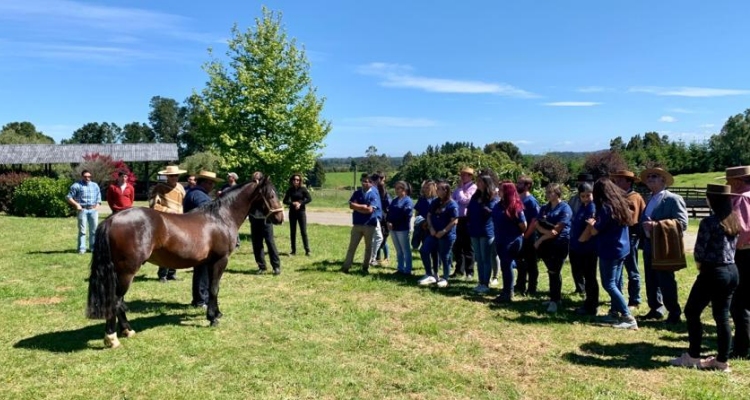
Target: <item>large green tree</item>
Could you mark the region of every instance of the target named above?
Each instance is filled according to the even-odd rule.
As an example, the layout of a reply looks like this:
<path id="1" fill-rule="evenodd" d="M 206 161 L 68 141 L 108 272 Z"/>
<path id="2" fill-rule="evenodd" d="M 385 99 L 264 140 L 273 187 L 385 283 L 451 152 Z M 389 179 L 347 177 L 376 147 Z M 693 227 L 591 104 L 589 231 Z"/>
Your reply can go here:
<path id="1" fill-rule="evenodd" d="M 711 137 L 709 141 L 709 147 L 718 163 L 717 167 L 724 168 L 750 164 L 750 109 L 746 109 L 744 113 L 733 116 L 728 119 L 722 128 L 721 132 Z"/>
<path id="2" fill-rule="evenodd" d="M 60 142 L 63 144 L 105 144 L 114 143 L 121 135 L 121 128 L 115 123 L 101 123 L 91 122 L 93 123 L 88 123 L 75 131 L 70 139 L 65 139 Z"/>
<path id="3" fill-rule="evenodd" d="M 53 144 L 55 143 L 54 139 L 39 132 L 33 124 L 29 122 L 12 122 L 3 126 L 0 130 L 0 144 Z"/>
<path id="4" fill-rule="evenodd" d="M 321 118 L 324 100 L 318 98 L 309 73 L 310 65 L 303 49 L 298 48 L 295 39 L 289 39 L 281 22 L 281 15 L 264 8 L 253 29 L 242 32 L 234 25 L 226 54 L 228 65 L 215 58 L 203 67 L 210 77 L 201 93 L 198 114 L 206 144 L 222 157 L 223 168 L 250 173 L 257 169 L 277 180 L 285 181 L 293 171 L 306 171 L 311 169 L 323 146 L 323 140 L 330 130 L 330 123 Z"/>

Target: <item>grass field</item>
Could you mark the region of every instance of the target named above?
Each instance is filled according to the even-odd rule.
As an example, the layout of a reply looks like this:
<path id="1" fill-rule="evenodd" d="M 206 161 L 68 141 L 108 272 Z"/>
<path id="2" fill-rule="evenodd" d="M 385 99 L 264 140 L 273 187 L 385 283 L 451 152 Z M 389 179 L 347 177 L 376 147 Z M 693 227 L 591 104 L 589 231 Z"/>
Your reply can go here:
<path id="1" fill-rule="evenodd" d="M 359 176 L 362 172 L 358 172 L 355 180 L 353 172 L 326 172 L 326 179 L 323 188 L 326 189 L 337 189 L 350 188 L 354 183 L 359 184 Z"/>
<path id="2" fill-rule="evenodd" d="M 0 333 L 3 389 L 0 398 L 17 399 L 245 399 L 249 398 L 370 399 L 398 398 L 419 399 L 748 399 L 750 361 L 733 361 L 731 374 L 672 368 L 666 362 L 687 348 L 686 327 L 669 328 L 657 323 L 643 323 L 639 331 L 617 331 L 571 313 L 581 299 L 565 297 L 564 310 L 556 315 L 543 313 L 542 298 L 520 298 L 510 306 L 495 307 L 488 301 L 493 297 L 472 295 L 473 282 L 454 281 L 448 289 L 421 289 L 415 283 L 417 278 L 394 277 L 394 266 L 374 268 L 369 275 L 339 273 L 350 231 L 345 227 L 309 226 L 313 257 L 282 257 L 282 276 L 256 275 L 247 240 L 248 225 L 242 228 L 243 245 L 232 258 L 221 285 L 220 303 L 225 316 L 218 328 L 209 328 L 202 310 L 189 307 L 191 273 L 179 270 L 180 281 L 158 284 L 155 265 L 145 264 L 127 295 L 130 321 L 138 334 L 114 350 L 103 350 L 103 321 L 86 320 L 84 314 L 90 256 L 75 254 L 75 219 L 28 219 L 0 216 L 0 319 L 6 323 Z M 683 305 L 696 272 L 693 266 L 677 273 Z M 715 353 L 715 330 L 708 311 L 704 316 L 708 332 L 705 356 Z M 276 227 L 277 244 L 283 255 L 289 250 L 287 225 Z M 568 266 L 564 267 L 564 294 L 572 291 Z M 416 261 L 415 276 L 421 272 L 421 264 Z M 543 273 L 541 290 L 548 288 Z"/>
<path id="3" fill-rule="evenodd" d="M 726 181 L 722 179 L 715 179 L 718 177 L 722 177 L 725 175 L 723 170 L 719 172 L 712 172 L 702 173 L 686 174 L 674 176 L 675 181 L 673 186 L 678 187 L 693 187 L 705 189 L 707 183 L 718 184 L 725 184 Z"/>

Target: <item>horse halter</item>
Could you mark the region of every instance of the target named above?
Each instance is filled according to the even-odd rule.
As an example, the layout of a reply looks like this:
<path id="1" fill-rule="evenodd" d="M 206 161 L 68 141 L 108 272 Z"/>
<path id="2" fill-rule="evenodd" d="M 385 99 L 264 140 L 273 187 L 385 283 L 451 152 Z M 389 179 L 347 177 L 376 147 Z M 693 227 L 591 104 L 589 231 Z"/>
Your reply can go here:
<path id="1" fill-rule="evenodd" d="M 268 219 L 272 214 L 279 212 L 283 212 L 284 208 L 282 206 L 278 208 L 272 208 L 268 200 L 265 196 L 262 196 L 264 202 L 266 206 L 269 211 L 268 212 L 265 216 L 264 219 Z"/>

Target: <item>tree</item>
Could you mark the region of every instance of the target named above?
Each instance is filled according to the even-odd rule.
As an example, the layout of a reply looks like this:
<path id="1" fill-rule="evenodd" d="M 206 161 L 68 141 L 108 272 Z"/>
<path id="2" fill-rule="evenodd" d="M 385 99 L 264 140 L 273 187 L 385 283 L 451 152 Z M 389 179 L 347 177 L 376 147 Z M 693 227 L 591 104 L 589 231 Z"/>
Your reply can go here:
<path id="1" fill-rule="evenodd" d="M 186 112 L 184 108 L 179 105 L 176 100 L 169 98 L 164 98 L 159 96 L 155 96 L 151 98 L 150 104 L 151 110 L 149 114 L 149 121 L 154 132 L 156 142 L 161 143 L 178 143 L 186 122 L 185 121 Z"/>
<path id="2" fill-rule="evenodd" d="M 190 174 L 195 174 L 202 170 L 205 170 L 214 172 L 218 172 L 220 168 L 220 157 L 209 151 L 204 152 L 199 152 L 186 157 L 180 166 Z"/>
<path id="3" fill-rule="evenodd" d="M 0 144 L 54 144 L 55 142 L 53 138 L 45 135 L 41 132 L 37 131 L 35 126 L 29 122 L 12 122 L 3 126 L 0 130 Z"/>
<path id="4" fill-rule="evenodd" d="M 484 153 L 489 154 L 495 151 L 499 151 L 504 153 L 513 161 L 520 164 L 523 160 L 523 157 L 521 153 L 519 148 L 514 144 L 510 142 L 504 141 L 499 142 L 495 142 L 485 145 L 484 149 Z"/>
<path id="5" fill-rule="evenodd" d="M 312 187 L 318 188 L 323 186 L 325 182 L 326 176 L 326 172 L 324 167 L 320 159 L 317 159 L 312 170 L 308 171 L 306 175 L 307 186 Z"/>
<path id="6" fill-rule="evenodd" d="M 611 140 L 610 141 L 610 150 L 620 152 L 625 151 L 626 147 L 621 136 L 617 136 L 617 137 Z"/>
<path id="7" fill-rule="evenodd" d="M 606 150 L 589 154 L 586 158 L 583 165 L 583 172 L 592 174 L 596 180 L 600 177 L 607 176 L 610 172 L 628 169 L 628 165 L 620 153 L 612 150 Z"/>
<path id="8" fill-rule="evenodd" d="M 155 136 L 154 132 L 149 125 L 144 123 L 132 122 L 125 125 L 121 131 L 117 139 L 119 142 L 128 144 L 145 143 L 155 143 Z"/>
<path id="9" fill-rule="evenodd" d="M 329 122 L 322 119 L 323 99 L 318 99 L 309 74 L 310 65 L 303 50 L 298 49 L 294 39 L 289 40 L 281 22 L 281 14 L 270 11 L 264 7 L 262 18 L 256 19 L 255 28 L 242 32 L 234 25 L 226 54 L 229 60 L 228 67 L 215 58 L 203 66 L 210 78 L 201 94 L 198 113 L 203 120 L 202 134 L 211 148 L 221 155 L 223 168 L 247 171 L 259 170 L 277 180 L 286 178 L 295 171 L 305 171 L 311 169 L 326 136 L 331 128 Z"/>
<path id="10" fill-rule="evenodd" d="M 750 109 L 746 109 L 744 114 L 738 114 L 729 118 L 724 125 L 720 133 L 712 136 L 709 141 L 709 147 L 718 162 L 717 167 L 721 169 L 734 166 L 750 164 Z"/>
<path id="11" fill-rule="evenodd" d="M 545 155 L 534 162 L 532 166 L 532 171 L 536 172 L 542 175 L 542 186 L 545 186 L 550 183 L 564 183 L 568 181 L 570 174 L 565 164 L 560 157 L 553 155 Z"/>
<path id="12" fill-rule="evenodd" d="M 381 171 L 386 172 L 390 170 L 390 161 L 385 154 L 379 155 L 376 146 L 370 145 L 365 152 L 365 158 L 360 162 L 359 168 L 362 172 L 373 173 L 377 171 Z"/>
<path id="13" fill-rule="evenodd" d="M 60 142 L 63 144 L 104 144 L 115 143 L 117 138 L 121 137 L 121 128 L 113 123 L 97 123 L 88 123 L 75 131 L 70 139 L 65 139 Z"/>

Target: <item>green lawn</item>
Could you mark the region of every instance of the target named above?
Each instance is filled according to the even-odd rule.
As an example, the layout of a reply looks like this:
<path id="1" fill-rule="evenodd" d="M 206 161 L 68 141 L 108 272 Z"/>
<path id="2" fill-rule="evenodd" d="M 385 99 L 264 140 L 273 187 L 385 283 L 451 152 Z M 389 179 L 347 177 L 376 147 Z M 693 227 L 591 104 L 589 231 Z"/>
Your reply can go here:
<path id="1" fill-rule="evenodd" d="M 242 247 L 233 255 L 222 283 L 220 300 L 224 318 L 218 328 L 209 328 L 202 311 L 189 307 L 191 272 L 178 271 L 179 281 L 161 285 L 156 279 L 156 266 L 145 264 L 128 294 L 129 316 L 137 335 L 114 350 L 103 350 L 103 322 L 84 318 L 90 255 L 75 254 L 75 219 L 25 219 L 0 215 L 0 319 L 6 323 L 0 333 L 3 390 L 0 398 L 17 399 L 245 399 L 249 398 L 368 399 L 748 399 L 750 361 L 733 361 L 731 375 L 669 367 L 667 361 L 687 348 L 686 327 L 669 328 L 657 323 L 644 323 L 639 331 L 617 331 L 571 313 L 581 299 L 565 297 L 564 310 L 555 316 L 543 313 L 542 298 L 520 298 L 510 306 L 497 307 L 488 302 L 493 296 L 473 296 L 473 283 L 455 281 L 448 289 L 420 288 L 415 284 L 422 265 L 417 261 L 413 278 L 394 277 L 394 266 L 374 268 L 369 275 L 338 273 L 348 240 L 348 227 L 309 226 L 313 257 L 289 257 L 288 225 L 276 227 L 277 243 L 282 255 L 282 276 L 256 275 L 247 239 L 248 225 L 242 227 Z M 685 301 L 696 272 L 693 266 L 678 273 L 681 304 Z M 715 329 L 708 311 L 703 316 L 707 324 L 706 355 L 715 354 Z M 564 267 L 564 294 L 572 291 L 568 266 Z M 546 277 L 542 274 L 542 290 L 547 290 Z"/>
<path id="2" fill-rule="evenodd" d="M 678 175 L 674 176 L 675 181 L 673 186 L 678 187 L 693 187 L 705 189 L 707 183 L 716 184 L 724 184 L 727 182 L 723 179 L 715 179 L 718 177 L 723 177 L 725 174 L 723 170 L 719 172 L 712 172 L 688 174 Z"/>
<path id="3" fill-rule="evenodd" d="M 358 185 L 361 172 L 357 172 L 356 177 L 353 172 L 327 172 L 325 182 L 323 188 L 326 189 L 337 189 L 350 188 L 354 184 Z"/>

